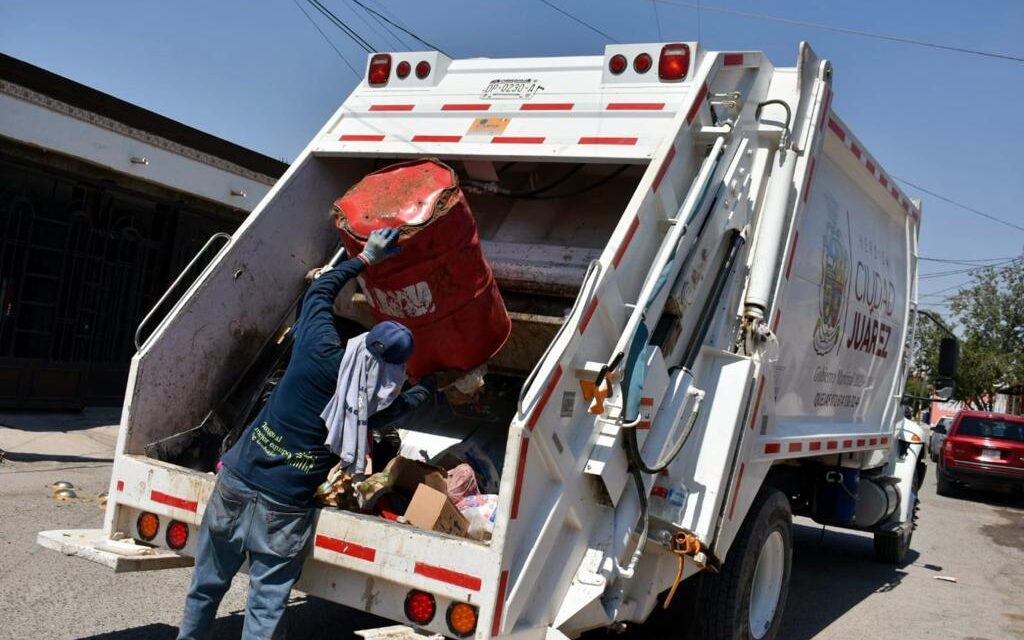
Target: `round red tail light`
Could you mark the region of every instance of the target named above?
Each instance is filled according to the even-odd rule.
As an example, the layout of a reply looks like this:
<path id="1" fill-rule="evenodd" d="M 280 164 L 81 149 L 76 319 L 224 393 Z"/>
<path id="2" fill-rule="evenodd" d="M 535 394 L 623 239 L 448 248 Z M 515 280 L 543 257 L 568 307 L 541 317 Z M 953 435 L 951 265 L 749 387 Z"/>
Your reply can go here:
<path id="1" fill-rule="evenodd" d="M 178 521 L 172 521 L 167 529 L 166 536 L 166 541 L 169 547 L 175 550 L 181 550 L 187 544 L 189 536 L 189 528 L 185 523 Z"/>
<path id="2" fill-rule="evenodd" d="M 628 65 L 626 57 L 621 54 L 615 54 L 609 61 L 609 70 L 613 75 L 618 75 L 625 71 Z"/>
<path id="3" fill-rule="evenodd" d="M 420 61 L 416 66 L 415 71 L 417 78 L 422 79 L 426 78 L 430 73 L 431 69 L 431 65 L 426 61 Z"/>
<path id="4" fill-rule="evenodd" d="M 411 70 L 411 64 L 407 61 L 402 61 L 397 64 L 396 70 L 396 74 L 399 79 L 404 79 L 410 74 Z"/>
<path id="5" fill-rule="evenodd" d="M 159 519 L 154 513 L 144 512 L 137 518 L 137 533 L 141 539 L 148 542 L 155 538 L 159 529 Z"/>
<path id="6" fill-rule="evenodd" d="M 646 53 L 641 53 L 634 58 L 633 65 L 634 70 L 638 73 L 643 74 L 650 70 L 653 65 L 652 57 Z"/>
<path id="7" fill-rule="evenodd" d="M 405 600 L 404 608 L 407 618 L 413 622 L 420 625 L 425 625 L 431 622 L 435 615 L 436 611 L 436 603 L 434 597 L 430 594 L 422 591 L 412 590 L 408 594 Z"/>

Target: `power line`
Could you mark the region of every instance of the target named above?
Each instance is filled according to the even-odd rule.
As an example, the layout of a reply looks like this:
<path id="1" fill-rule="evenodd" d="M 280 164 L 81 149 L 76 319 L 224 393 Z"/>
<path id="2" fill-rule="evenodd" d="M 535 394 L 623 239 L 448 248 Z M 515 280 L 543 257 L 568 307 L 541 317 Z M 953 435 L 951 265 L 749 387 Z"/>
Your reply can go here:
<path id="1" fill-rule="evenodd" d="M 1020 231 L 1024 231 L 1024 227 L 981 211 L 967 205 L 958 202 L 903 179 L 896 176 L 890 176 L 908 186 L 946 202 L 954 205 L 975 214 L 1015 229 Z"/>
<path id="2" fill-rule="evenodd" d="M 657 4 L 654 0 L 650 0 L 650 7 L 654 12 L 654 23 L 657 27 L 657 40 L 663 40 L 665 39 L 662 35 L 662 16 L 657 14 Z"/>
<path id="3" fill-rule="evenodd" d="M 368 25 L 370 29 L 390 47 L 392 42 L 397 43 L 393 50 L 408 49 L 407 45 L 397 38 L 393 32 L 389 30 L 386 24 L 375 16 L 365 11 L 358 13 L 353 8 L 353 12 L 357 15 L 363 23 Z M 363 14 L 371 20 L 367 20 L 362 14 Z M 376 23 L 376 27 L 371 23 Z"/>
<path id="4" fill-rule="evenodd" d="M 308 0 L 309 3 L 337 27 L 340 29 L 368 53 L 374 53 L 374 47 L 364 39 L 329 9 L 317 0 Z"/>
<path id="5" fill-rule="evenodd" d="M 976 263 L 993 262 L 998 262 L 1008 260 L 1013 260 L 1019 256 L 1009 256 L 1009 257 L 974 259 L 969 259 L 965 258 L 960 260 L 925 257 L 919 257 L 918 260 L 922 261 L 970 266 L 986 266 L 984 265 L 976 265 Z"/>
<path id="6" fill-rule="evenodd" d="M 688 2 L 680 0 L 654 0 L 666 4 L 671 4 L 721 13 L 818 29 L 858 36 L 950 51 L 972 55 L 1006 60 L 1014 62 L 1024 62 L 1024 57 L 996 52 L 985 51 L 901 37 L 858 30 L 770 15 L 760 14 L 700 3 Z"/>
<path id="7" fill-rule="evenodd" d="M 375 15 L 389 24 L 400 30 L 431 49 L 450 57 L 443 49 L 428 42 L 418 36 L 414 33 L 397 24 L 378 12 L 368 7 L 359 0 L 351 0 L 356 4 L 363 8 L 366 11 Z"/>
<path id="8" fill-rule="evenodd" d="M 570 13 L 556 6 L 547 0 L 541 0 L 539 1 L 556 11 L 569 18 L 575 22 L 615 43 L 620 43 L 617 39 L 584 21 Z"/>
<path id="9" fill-rule="evenodd" d="M 353 15 L 366 27 L 376 35 L 384 45 L 384 50 L 392 49 L 388 40 L 389 34 L 384 33 L 370 21 L 366 18 L 371 14 L 364 15 L 364 12 L 360 12 L 350 5 L 346 5 L 346 9 Z M 393 35 L 390 39 L 394 40 Z M 378 27 L 380 24 L 378 21 Z M 378 48 L 377 50 L 382 50 Z"/>
<path id="10" fill-rule="evenodd" d="M 396 41 L 400 43 L 400 47 L 408 51 L 413 49 L 401 36 L 393 31 L 388 24 L 371 12 L 369 15 L 383 27 Z M 374 0 L 374 4 L 385 14 L 389 15 L 392 20 L 399 21 L 399 18 L 380 0 Z"/>
<path id="11" fill-rule="evenodd" d="M 310 23 L 320 34 L 327 43 L 336 53 L 357 78 L 361 79 L 361 75 L 329 38 L 326 34 L 300 4 L 299 0 L 293 0 L 296 7 L 300 10 Z"/>

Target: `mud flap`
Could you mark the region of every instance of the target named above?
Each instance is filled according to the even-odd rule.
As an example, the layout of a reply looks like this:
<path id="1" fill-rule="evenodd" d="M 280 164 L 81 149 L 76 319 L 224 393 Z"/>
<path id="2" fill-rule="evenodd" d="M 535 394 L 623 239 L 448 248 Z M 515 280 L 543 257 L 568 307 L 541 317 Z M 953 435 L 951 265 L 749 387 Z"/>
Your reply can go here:
<path id="1" fill-rule="evenodd" d="M 181 556 L 169 550 L 151 547 L 121 540 L 110 540 L 102 529 L 74 529 L 72 530 L 54 530 L 39 532 L 36 543 L 43 547 L 57 551 L 65 555 L 77 556 L 111 568 L 116 573 L 189 567 L 195 563 L 191 557 Z"/>

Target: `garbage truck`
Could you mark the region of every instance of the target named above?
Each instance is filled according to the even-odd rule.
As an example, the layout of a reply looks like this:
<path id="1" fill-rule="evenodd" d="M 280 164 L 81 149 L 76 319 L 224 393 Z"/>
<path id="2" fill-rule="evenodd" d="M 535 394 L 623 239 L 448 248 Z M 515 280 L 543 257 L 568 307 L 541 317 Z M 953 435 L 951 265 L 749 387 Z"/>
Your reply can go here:
<path id="1" fill-rule="evenodd" d="M 432 158 L 452 168 L 468 200 L 511 323 L 509 339 L 487 364 L 486 387 L 497 390 L 484 418 L 402 428 L 402 447 L 431 454 L 483 432 L 495 443 L 497 509 L 490 539 L 483 542 L 342 509 L 323 509 L 297 590 L 392 620 L 409 637 L 555 639 L 642 623 L 685 591 L 703 638 L 773 638 L 778 631 L 790 579 L 793 516 L 872 534 L 881 561 L 903 562 L 914 531 L 922 469 L 922 430 L 901 411 L 915 317 L 920 204 L 910 199 L 835 111 L 832 65 L 803 42 L 794 67 L 777 67 L 759 51 L 709 51 L 694 41 L 608 45 L 600 56 L 454 60 L 437 51 L 369 54 L 364 78 L 235 233 L 212 238 L 197 273 L 180 278 L 138 330 L 102 529 L 43 531 L 39 544 L 128 572 L 191 565 L 204 508 L 215 482 L 215 445 L 252 414 L 285 346 L 307 272 L 340 254 L 330 204 L 366 175 L 395 163 Z M 363 283 L 343 291 L 336 306 L 365 325 L 375 299 Z M 412 307 L 429 287 L 389 293 Z"/>

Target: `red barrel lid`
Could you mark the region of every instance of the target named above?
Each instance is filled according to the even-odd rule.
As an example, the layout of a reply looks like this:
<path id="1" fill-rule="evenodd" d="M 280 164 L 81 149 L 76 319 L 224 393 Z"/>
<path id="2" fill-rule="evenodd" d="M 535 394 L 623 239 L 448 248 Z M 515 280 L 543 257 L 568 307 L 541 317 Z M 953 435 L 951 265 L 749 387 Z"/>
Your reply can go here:
<path id="1" fill-rule="evenodd" d="M 410 225 L 421 225 L 430 220 L 440 206 L 445 206 L 450 199 L 444 196 L 456 187 L 455 174 L 451 168 L 435 160 L 419 160 L 394 165 L 368 175 L 335 202 L 335 206 L 340 210 L 352 234 L 365 239 L 374 230 L 389 227 L 395 228 Z"/>

